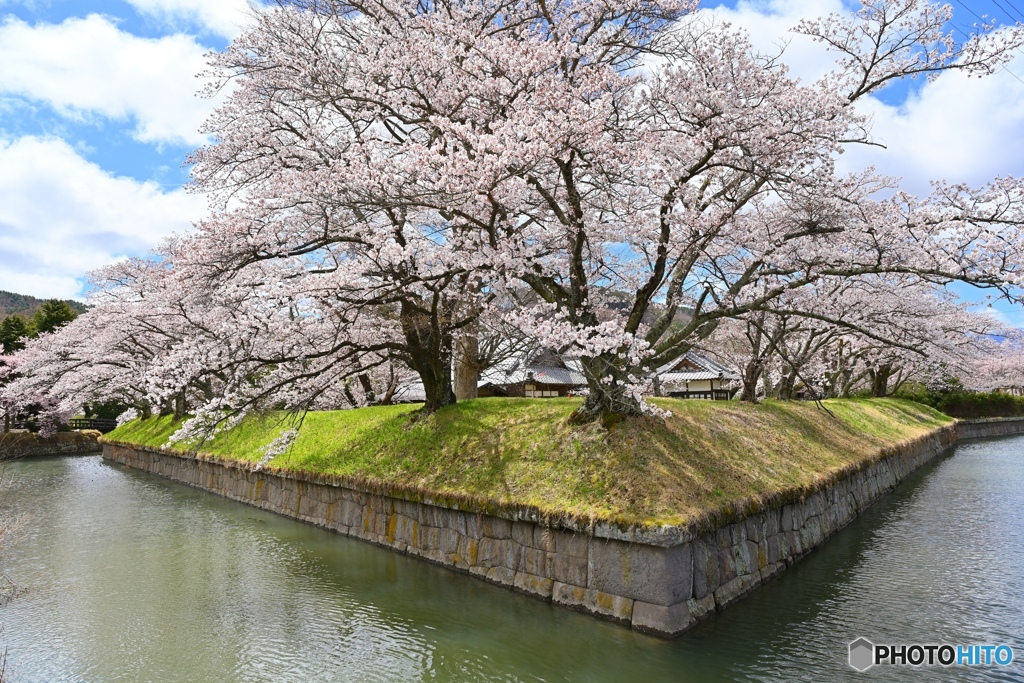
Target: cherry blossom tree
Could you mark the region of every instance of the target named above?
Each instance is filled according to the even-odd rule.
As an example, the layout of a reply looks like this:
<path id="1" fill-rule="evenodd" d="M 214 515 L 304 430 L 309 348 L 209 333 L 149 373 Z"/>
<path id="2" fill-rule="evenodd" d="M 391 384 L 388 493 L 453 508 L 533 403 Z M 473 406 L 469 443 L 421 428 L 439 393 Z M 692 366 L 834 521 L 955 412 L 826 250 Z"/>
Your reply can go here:
<path id="1" fill-rule="evenodd" d="M 1018 329 L 1006 331 L 983 352 L 978 354 L 960 375 L 965 387 L 972 390 L 989 391 L 999 390 L 1006 391 L 1019 395 L 1024 395 L 1024 334 Z"/>
<path id="2" fill-rule="evenodd" d="M 833 161 L 845 145 L 871 141 L 866 119 L 853 105 L 897 79 L 957 69 L 981 76 L 999 67 L 1022 41 L 1021 28 L 982 32 L 959 45 L 945 29 L 950 8 L 909 0 L 866 1 L 857 15 L 803 22 L 796 30 L 821 40 L 840 55 L 835 71 L 811 86 L 790 79 L 780 59 L 758 56 L 741 32 L 707 23 L 689 2 L 616 1 L 523 3 L 499 0 L 425 3 L 384 0 L 349 3 L 320 0 L 288 3 L 261 15 L 255 27 L 214 59 L 214 72 L 238 87 L 208 126 L 218 142 L 195 155 L 196 187 L 222 202 L 222 212 L 201 227 L 222 273 L 230 273 L 258 260 L 303 258 L 308 271 L 339 273 L 337 299 L 346 306 L 390 309 L 403 332 L 394 348 L 423 379 L 429 412 L 454 400 L 451 384 L 452 344 L 500 289 L 528 284 L 544 303 L 515 320 L 546 344 L 580 356 L 591 390 L 579 417 L 641 410 L 638 388 L 648 370 L 684 353 L 721 320 L 758 310 L 782 294 L 828 276 L 907 271 L 940 282 L 959 278 L 1006 291 L 1019 275 L 1020 184 L 1009 178 L 980 189 L 942 185 L 926 200 L 899 193 L 879 200 L 895 183 L 866 173 L 838 178 Z M 617 319 L 603 319 L 611 293 L 629 292 L 629 304 Z M 686 325 L 672 325 L 681 306 L 694 311 Z"/>
<path id="3" fill-rule="evenodd" d="M 343 353 L 338 350 L 358 335 L 379 340 L 389 329 L 385 320 L 346 319 L 340 312 L 319 308 L 314 291 L 295 288 L 314 284 L 315 279 L 290 280 L 288 268 L 259 263 L 213 292 L 196 288 L 194 270 L 178 261 L 191 252 L 189 239 L 171 241 L 157 258 L 122 261 L 95 273 L 91 309 L 57 333 L 41 335 L 11 360 L 18 376 L 3 390 L 7 400 L 24 402 L 45 395 L 51 401 L 50 412 L 70 415 L 86 404 L 114 401 L 132 408 L 133 414 L 166 413 L 181 419 L 191 414 L 175 439 L 203 438 L 231 425 L 252 410 L 350 407 L 391 400 L 408 379 L 401 367 L 396 368 L 385 355 Z"/>
<path id="4" fill-rule="evenodd" d="M 741 31 L 713 23 L 690 0 L 358 0 L 281 0 L 211 62 L 214 90 L 232 83 L 231 94 L 206 125 L 215 142 L 193 154 L 193 189 L 209 196 L 215 211 L 191 235 L 171 241 L 158 259 L 106 277 L 101 314 L 124 320 L 94 358 L 124 353 L 127 339 L 140 367 L 112 370 L 111 387 L 135 373 L 148 403 L 194 414 L 195 429 L 223 424 L 251 409 L 357 405 L 393 395 L 409 368 L 423 384 L 426 414 L 454 402 L 453 358 L 479 359 L 481 334 L 512 327 L 533 343 L 580 359 L 589 393 L 575 420 L 642 412 L 650 373 L 721 331 L 740 331 L 766 358 L 749 366 L 751 388 L 773 362 L 785 393 L 835 341 L 845 361 L 867 367 L 884 391 L 893 377 L 884 354 L 940 345 L 912 331 L 911 311 L 892 329 L 856 293 L 892 281 L 936 300 L 934 288 L 959 279 L 1012 299 L 1024 276 L 1024 184 L 1013 178 L 996 179 L 979 188 L 936 182 L 931 196 L 915 198 L 870 170 L 840 176 L 835 160 L 849 145 L 873 143 L 860 100 L 897 80 L 958 70 L 979 77 L 999 68 L 1024 41 L 1024 28 L 984 26 L 961 43 L 947 30 L 951 8 L 914 0 L 864 0 L 858 13 L 805 21 L 794 29 L 820 41 L 837 55 L 836 68 L 815 84 L 790 78 L 781 55 L 760 55 Z M 53 338 L 26 352 L 27 377 L 46 374 L 32 356 L 79 358 Z"/>
<path id="5" fill-rule="evenodd" d="M 992 351 L 992 336 L 1001 332 L 989 316 L 974 314 L 946 289 L 902 275 L 870 276 L 851 278 L 826 278 L 774 300 L 770 309 L 758 310 L 721 326 L 708 340 L 710 352 L 737 369 L 744 381 L 743 399 L 754 400 L 761 394 L 782 399 L 792 398 L 798 385 L 812 398 L 847 396 L 854 390 L 864 388 L 874 396 L 888 396 L 909 379 L 926 381 L 937 372 L 961 372 Z"/>
<path id="6" fill-rule="evenodd" d="M 6 397 L 0 393 L 0 410 L 3 416 L 3 425 L 2 429 L 4 433 L 9 432 L 13 426 L 13 422 L 16 416 L 15 413 L 16 405 L 14 401 Z M 6 384 L 10 382 L 13 377 L 13 360 L 10 356 L 0 355 L 0 392 Z"/>

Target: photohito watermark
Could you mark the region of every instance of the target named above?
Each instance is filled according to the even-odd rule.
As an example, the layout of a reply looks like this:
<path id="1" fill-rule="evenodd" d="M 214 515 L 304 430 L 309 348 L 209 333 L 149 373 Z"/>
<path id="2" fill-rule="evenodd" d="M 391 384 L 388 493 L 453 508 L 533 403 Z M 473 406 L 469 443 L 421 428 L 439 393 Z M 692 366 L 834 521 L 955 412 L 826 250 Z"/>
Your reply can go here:
<path id="1" fill-rule="evenodd" d="M 1008 666 L 1013 660 L 1013 649 L 1006 645 L 897 644 L 876 645 L 862 637 L 849 644 L 849 665 L 862 673 L 875 665 L 916 666 L 926 665 L 933 666 Z"/>

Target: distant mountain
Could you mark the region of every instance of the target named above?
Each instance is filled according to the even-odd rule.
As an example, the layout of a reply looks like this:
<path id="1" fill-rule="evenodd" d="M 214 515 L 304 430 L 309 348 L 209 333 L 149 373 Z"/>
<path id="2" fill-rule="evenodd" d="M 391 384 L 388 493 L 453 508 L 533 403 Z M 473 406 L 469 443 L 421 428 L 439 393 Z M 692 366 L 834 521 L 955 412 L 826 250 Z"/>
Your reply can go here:
<path id="1" fill-rule="evenodd" d="M 26 295 L 4 291 L 0 291 L 0 318 L 16 313 L 29 317 L 40 309 L 45 300 Z M 87 308 L 84 304 L 71 300 L 63 300 L 74 310 L 80 314 L 85 312 Z"/>

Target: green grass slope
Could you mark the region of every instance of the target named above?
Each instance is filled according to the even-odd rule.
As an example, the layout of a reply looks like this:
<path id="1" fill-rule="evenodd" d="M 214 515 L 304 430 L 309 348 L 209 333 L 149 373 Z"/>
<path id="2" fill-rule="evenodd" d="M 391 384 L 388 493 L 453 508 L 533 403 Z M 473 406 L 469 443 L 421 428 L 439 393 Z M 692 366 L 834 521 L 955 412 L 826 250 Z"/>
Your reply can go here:
<path id="1" fill-rule="evenodd" d="M 657 399 L 656 404 L 672 413 L 668 420 L 638 419 L 622 421 L 607 431 L 597 425 L 576 428 L 566 424 L 579 399 L 488 399 L 461 402 L 421 421 L 411 422 L 408 415 L 416 406 L 391 406 L 308 414 L 290 451 L 274 459 L 269 468 L 342 477 L 350 482 L 477 505 L 482 509 L 533 507 L 542 514 L 640 525 L 695 524 L 728 518 L 750 506 L 809 490 L 877 457 L 884 450 L 951 423 L 952 419 L 918 403 L 894 399 L 825 401 L 828 412 L 810 403 L 768 401 L 758 405 L 735 402 Z M 281 416 L 252 417 L 234 429 L 192 449 L 214 457 L 255 462 L 262 457 L 261 449 L 288 426 Z M 107 436 L 106 440 L 161 448 L 176 427 L 168 417 L 129 422 Z"/>

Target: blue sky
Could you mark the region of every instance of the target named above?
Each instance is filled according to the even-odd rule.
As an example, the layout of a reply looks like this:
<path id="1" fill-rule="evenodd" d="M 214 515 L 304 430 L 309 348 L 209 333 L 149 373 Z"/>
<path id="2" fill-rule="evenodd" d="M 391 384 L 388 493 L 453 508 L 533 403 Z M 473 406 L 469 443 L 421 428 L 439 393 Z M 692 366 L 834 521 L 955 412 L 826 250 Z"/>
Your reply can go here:
<path id="1" fill-rule="evenodd" d="M 0 207 L 0 288 L 39 296 L 82 297 L 86 272 L 120 257 L 143 254 L 167 235 L 184 229 L 206 212 L 204 200 L 181 190 L 187 180 L 186 155 L 205 140 L 197 129 L 216 102 L 195 98 L 205 52 L 224 48 L 247 20 L 248 0 L 0 0 Z M 998 175 L 1024 175 L 1024 55 L 1004 72 L 983 80 L 947 75 L 928 85 L 918 82 L 891 88 L 867 105 L 874 117 L 874 132 L 889 148 L 856 150 L 845 155 L 842 164 L 852 169 L 874 164 L 880 171 L 902 177 L 908 190 L 925 194 L 930 178 L 979 183 Z M 796 20 L 843 9 L 843 0 L 733 0 L 705 3 L 724 19 L 749 29 L 757 46 L 772 51 Z M 1024 0 L 954 0 L 955 24 L 966 31 L 977 19 L 966 9 L 1010 23 Z M 828 67 L 819 47 L 792 38 L 785 58 L 797 75 L 812 79 Z M 998 316 L 1024 327 L 1024 314 L 1014 307 L 997 303 Z M 978 297 L 962 286 L 956 290 L 973 299 Z"/>
<path id="2" fill-rule="evenodd" d="M 115 114 L 49 101 L 40 93 L 28 92 L 26 88 L 6 84 L 0 91 L 0 135 L 8 141 L 23 136 L 55 137 L 68 141 L 87 159 L 114 174 L 126 176 L 142 181 L 153 180 L 167 187 L 180 187 L 188 178 L 184 166 L 185 155 L 195 147 L 194 141 L 184 140 L 174 134 L 148 139 L 137 134 L 139 117 L 130 113 Z M 203 51 L 222 49 L 228 45 L 233 28 L 217 28 L 216 15 L 205 17 L 190 8 L 206 4 L 233 7 L 244 20 L 245 2 L 207 2 L 130 2 L 114 0 L 0 0 L 0 17 L 8 29 L 20 22 L 40 33 L 48 27 L 65 27 L 65 34 L 74 33 L 69 24 L 91 18 L 101 18 L 126 36 L 153 42 L 175 36 L 185 36 Z M 149 75 L 159 79 L 160 73 L 154 70 Z M 168 6 L 161 11 L 160 4 Z"/>

